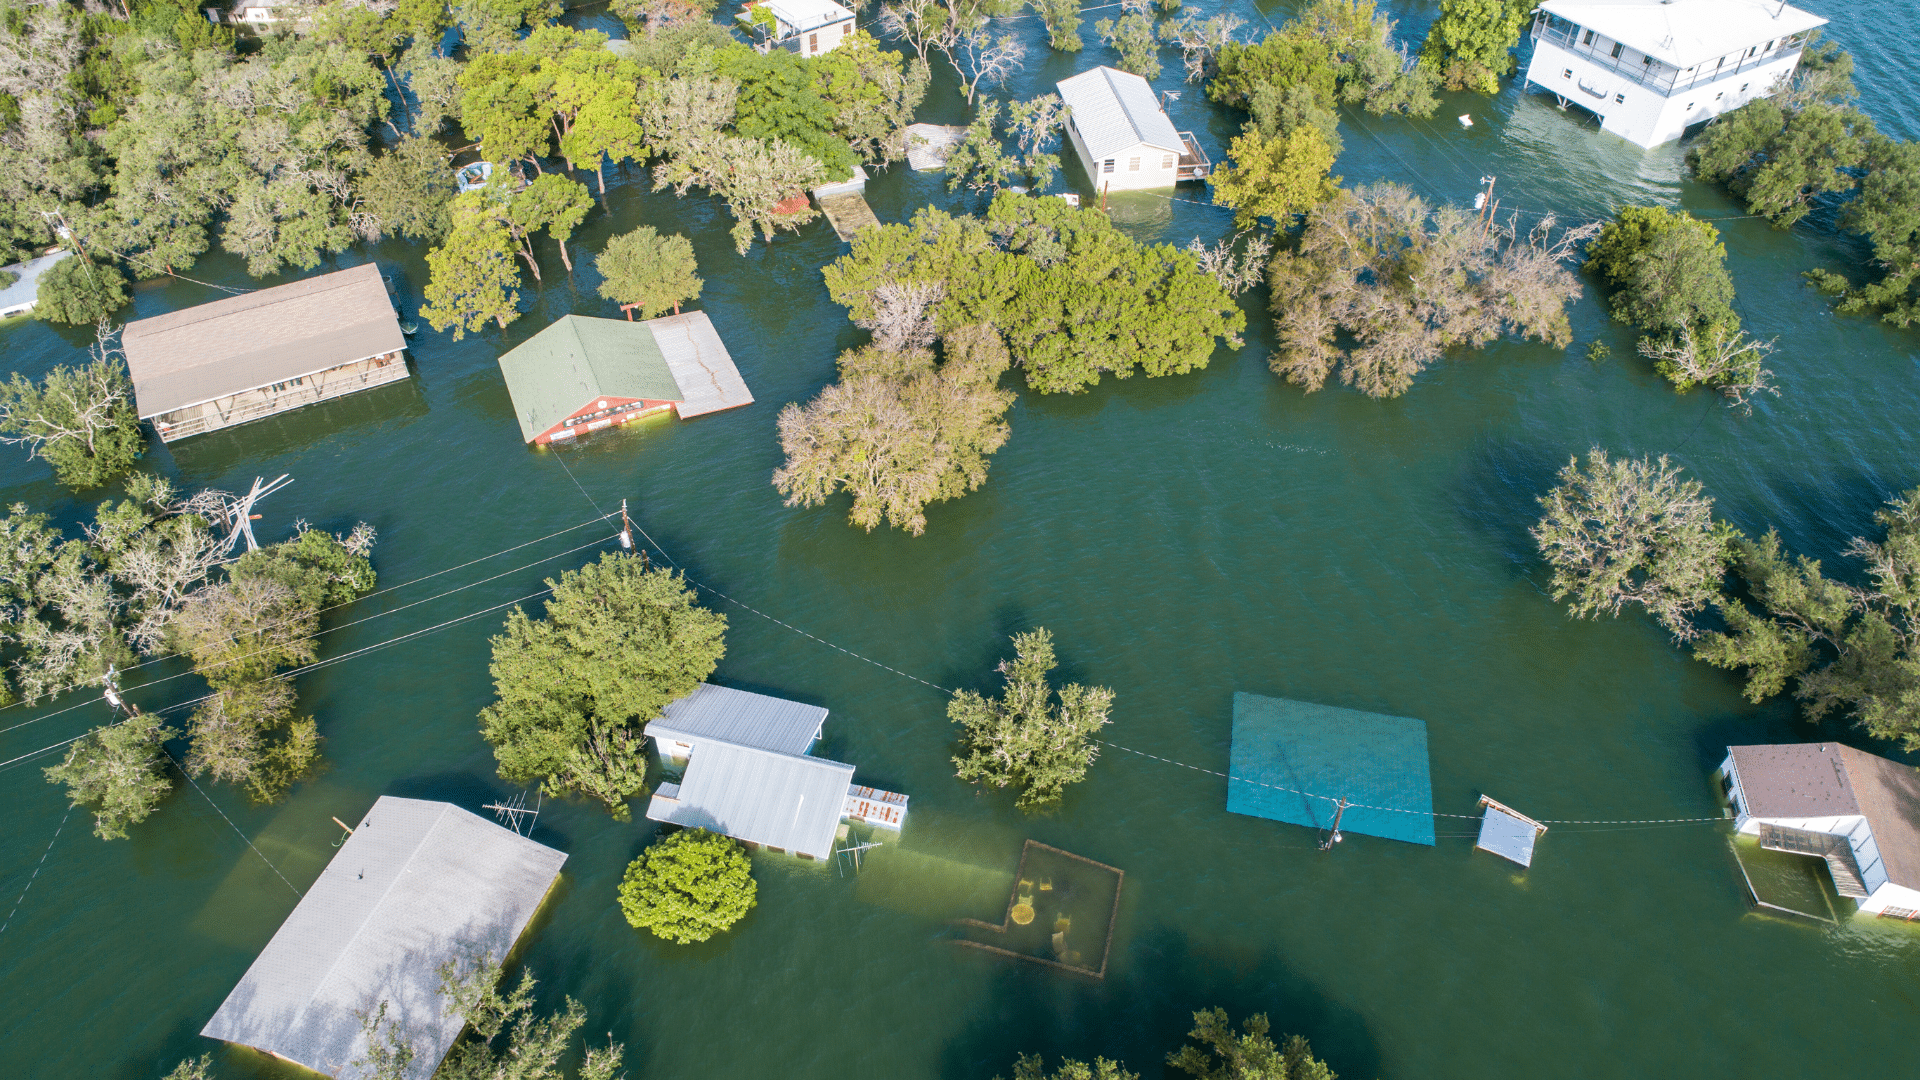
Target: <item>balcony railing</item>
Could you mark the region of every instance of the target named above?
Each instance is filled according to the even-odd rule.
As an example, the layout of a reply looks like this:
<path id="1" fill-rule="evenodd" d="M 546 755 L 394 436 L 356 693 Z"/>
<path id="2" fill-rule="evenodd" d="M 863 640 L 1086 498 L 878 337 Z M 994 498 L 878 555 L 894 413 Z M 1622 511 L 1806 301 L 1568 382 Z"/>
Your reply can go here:
<path id="1" fill-rule="evenodd" d="M 1611 56 L 1611 44 L 1604 50 L 1597 45 L 1602 39 L 1595 35 L 1595 45 L 1580 44 L 1584 29 L 1541 11 L 1536 16 L 1532 34 L 1535 40 L 1545 39 L 1596 64 L 1667 96 L 1671 96 L 1746 72 L 1803 51 L 1806 35 L 1795 35 L 1779 40 L 1771 50 L 1743 50 L 1731 64 L 1717 60 L 1704 62 L 1690 69 L 1676 69 L 1660 60 L 1635 53 L 1636 59 Z"/>
<path id="2" fill-rule="evenodd" d="M 1193 133 L 1189 132 L 1178 132 L 1185 149 L 1178 161 L 1176 181 L 1202 180 L 1211 174 L 1211 161 L 1200 147 Z"/>

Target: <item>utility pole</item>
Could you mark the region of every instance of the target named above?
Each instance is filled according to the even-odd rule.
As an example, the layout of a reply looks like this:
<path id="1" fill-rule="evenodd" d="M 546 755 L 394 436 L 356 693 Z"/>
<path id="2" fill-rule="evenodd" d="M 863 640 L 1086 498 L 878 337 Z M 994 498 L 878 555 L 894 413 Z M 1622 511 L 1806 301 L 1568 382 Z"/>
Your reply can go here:
<path id="1" fill-rule="evenodd" d="M 1480 183 L 1485 185 L 1486 191 L 1477 192 L 1473 207 L 1479 212 L 1483 222 L 1487 219 L 1491 205 L 1491 194 L 1497 178 L 1489 175 L 1481 178 Z"/>
<path id="2" fill-rule="evenodd" d="M 620 512 L 622 527 L 618 538 L 623 549 L 630 551 L 633 547 L 631 532 L 632 527 L 627 508 L 628 500 L 623 497 Z"/>
<path id="3" fill-rule="evenodd" d="M 1333 845 L 1342 842 L 1343 837 L 1340 831 L 1340 823 L 1344 810 L 1351 804 L 1342 796 L 1337 803 L 1335 816 L 1330 837 L 1320 843 L 1320 851 L 1330 851 Z"/>

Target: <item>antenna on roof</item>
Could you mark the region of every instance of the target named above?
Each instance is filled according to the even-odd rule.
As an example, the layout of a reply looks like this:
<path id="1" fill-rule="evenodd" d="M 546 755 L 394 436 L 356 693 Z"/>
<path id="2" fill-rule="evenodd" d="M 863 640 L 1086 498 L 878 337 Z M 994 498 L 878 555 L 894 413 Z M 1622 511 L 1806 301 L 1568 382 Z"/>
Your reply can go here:
<path id="1" fill-rule="evenodd" d="M 529 809 L 524 806 L 524 789 L 509 800 L 486 804 L 482 808 L 494 810 L 497 821 L 507 824 L 517 835 L 528 836 L 538 818 L 543 792 L 537 798 L 535 808 Z"/>

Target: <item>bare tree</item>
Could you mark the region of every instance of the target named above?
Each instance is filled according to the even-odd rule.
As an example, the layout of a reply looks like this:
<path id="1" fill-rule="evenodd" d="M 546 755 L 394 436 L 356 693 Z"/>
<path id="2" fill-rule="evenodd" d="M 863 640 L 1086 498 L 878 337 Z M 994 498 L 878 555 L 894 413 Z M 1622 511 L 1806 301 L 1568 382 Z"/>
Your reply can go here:
<path id="1" fill-rule="evenodd" d="M 999 86 L 1024 66 L 1026 46 L 1009 33 L 994 39 L 983 19 L 980 25 L 962 34 L 950 45 L 942 46 L 942 50 L 954 65 L 961 78 L 963 93 L 970 104 L 981 85 Z"/>
<path id="2" fill-rule="evenodd" d="M 1231 294 L 1237 296 L 1258 285 L 1263 280 L 1267 262 L 1272 250 L 1272 240 L 1268 235 L 1250 230 L 1221 240 L 1209 247 L 1196 236 L 1186 249 L 1194 254 L 1201 270 L 1212 276 Z M 1244 246 L 1238 246 L 1244 238 Z"/>
<path id="3" fill-rule="evenodd" d="M 1215 73 L 1217 54 L 1226 46 L 1237 41 L 1237 32 L 1246 22 L 1238 16 L 1229 13 L 1202 20 L 1197 13 L 1188 12 L 1176 23 L 1164 23 L 1159 31 L 1163 39 L 1179 48 L 1186 68 L 1186 82 L 1200 82 Z"/>
<path id="4" fill-rule="evenodd" d="M 80 368 L 57 367 L 38 385 L 17 372 L 10 383 L 0 385 L 0 444 L 27 446 L 29 457 L 43 457 L 51 464 L 62 483 L 81 489 L 98 486 L 129 470 L 144 442 L 131 402 L 131 387 L 119 341 L 119 330 L 102 320 L 90 352 L 92 362 Z"/>
<path id="5" fill-rule="evenodd" d="M 901 2 L 882 6 L 879 17 L 879 25 L 888 35 L 906 41 L 922 62 L 926 61 L 930 50 L 951 21 L 947 9 L 936 0 L 901 0 Z"/>
<path id="6" fill-rule="evenodd" d="M 872 331 L 875 345 L 889 353 L 928 348 L 936 341 L 935 321 L 936 309 L 947 293 L 944 282 L 885 282 L 873 290 L 872 297 L 874 312 L 871 318 L 854 320 L 857 325 Z"/>
<path id="7" fill-rule="evenodd" d="M 1690 326 L 1683 325 L 1677 333 L 1664 339 L 1650 335 L 1640 339 L 1637 347 L 1642 356 L 1654 361 L 1656 370 L 1682 390 L 1698 385 L 1712 386 L 1729 398 L 1728 406 L 1751 414 L 1753 397 L 1759 393 L 1780 394 L 1770 371 L 1761 365 L 1774 350 L 1776 340 L 1758 341 L 1737 328 L 1728 333 L 1712 327 L 1697 335 Z"/>

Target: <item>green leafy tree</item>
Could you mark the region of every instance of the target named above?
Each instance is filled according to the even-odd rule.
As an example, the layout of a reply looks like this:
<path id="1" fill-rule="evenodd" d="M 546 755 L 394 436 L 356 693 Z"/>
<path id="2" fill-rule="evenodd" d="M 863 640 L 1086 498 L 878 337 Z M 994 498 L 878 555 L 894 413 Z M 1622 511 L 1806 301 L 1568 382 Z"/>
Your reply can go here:
<path id="1" fill-rule="evenodd" d="M 209 1052 L 196 1059 L 185 1059 L 162 1080 L 212 1080 L 212 1056 Z"/>
<path id="2" fill-rule="evenodd" d="M 1702 180 L 1726 185 L 1754 213 L 1766 216 L 1776 228 L 1790 228 L 1810 211 L 1816 198 L 1853 191 L 1876 134 L 1870 119 L 1852 107 L 1851 59 L 1830 44 L 1805 51 L 1793 83 L 1781 94 L 1757 99 L 1711 122 L 1688 150 L 1687 161 Z"/>
<path id="3" fill-rule="evenodd" d="M 356 203 L 350 219 L 357 234 L 375 243 L 383 236 L 394 235 L 431 243 L 442 241 L 451 229 L 451 204 L 457 190 L 444 149 L 431 139 L 408 134 L 390 150 L 376 157 L 356 187 Z"/>
<path id="4" fill-rule="evenodd" d="M 1208 89 L 1209 99 L 1251 111 L 1262 88 L 1290 99 L 1289 113 L 1330 119 L 1339 103 L 1358 104 L 1370 113 L 1430 116 L 1437 107 L 1437 74 L 1426 65 L 1409 65 L 1393 40 L 1394 22 L 1376 11 L 1371 0 L 1316 0 L 1292 20 L 1257 43 L 1225 41 L 1218 48 Z"/>
<path id="5" fill-rule="evenodd" d="M 537 77 L 540 59 L 529 52 L 488 52 L 472 56 L 458 80 L 461 88 L 460 113 L 462 129 L 480 145 L 487 160 L 501 164 L 522 159 L 539 168 L 538 158 L 546 152 L 553 132 L 534 92 L 541 82 Z"/>
<path id="6" fill-rule="evenodd" d="M 566 176 L 550 174 L 538 178 L 512 197 L 507 205 L 504 219 L 521 255 L 537 280 L 542 279 L 532 244 L 533 235 L 543 229 L 557 242 L 566 269 L 571 273 L 572 265 L 566 242 L 594 205 L 592 197 L 584 185 Z"/>
<path id="7" fill-rule="evenodd" d="M 492 319 L 502 328 L 518 315 L 520 273 L 513 260 L 517 247 L 497 204 L 491 201 L 490 192 L 478 191 L 456 197 L 451 210 L 453 225 L 444 243 L 426 254 L 430 275 L 419 314 L 436 330 L 452 329 L 455 342 L 461 340 L 466 331 L 477 331 Z"/>
<path id="8" fill-rule="evenodd" d="M 914 122 L 915 112 L 927 93 L 931 73 L 924 60 L 908 60 L 900 53 L 881 49 L 877 41 L 862 29 L 843 37 L 832 50 L 806 60 L 817 93 L 832 115 L 832 128 L 864 161 L 877 163 L 904 159 L 906 150 L 905 128 Z"/>
<path id="9" fill-rule="evenodd" d="M 171 731 L 153 714 L 136 714 L 121 722 L 93 729 L 73 743 L 62 763 L 43 770 L 49 782 L 66 786 L 71 806 L 88 808 L 95 816 L 95 835 L 103 839 L 126 838 L 128 826 L 144 821 L 172 789 L 172 781 L 166 776 L 162 746 Z"/>
<path id="10" fill-rule="evenodd" d="M 61 484 L 79 491 L 99 487 L 128 473 L 144 450 L 145 438 L 131 399 L 131 387 L 122 355 L 108 340 L 95 346 L 93 362 L 79 368 L 56 367 L 38 384 L 15 371 L 10 383 L 0 384 L 0 443 L 27 446 L 29 455 L 46 459 Z"/>
<path id="11" fill-rule="evenodd" d="M 602 297 L 623 305 L 638 305 L 640 319 L 651 319 L 671 309 L 677 313 L 680 305 L 698 298 L 702 288 L 692 244 L 686 237 L 674 234 L 661 235 L 651 226 L 642 225 L 627 233 L 612 237 L 594 263 L 604 279 L 598 290 Z"/>
<path id="12" fill-rule="evenodd" d="M 320 740 L 314 719 L 298 715 L 294 688 L 283 679 L 271 678 L 218 690 L 197 708 L 188 722 L 189 751 L 183 766 L 191 775 L 210 773 L 215 780 L 243 787 L 254 802 L 267 805 L 282 800 L 295 782 L 309 773 L 318 761 Z"/>
<path id="13" fill-rule="evenodd" d="M 1618 616 L 1622 608 L 1636 603 L 1657 619 L 1678 641 L 1692 640 L 1699 632 L 1694 623 L 1696 614 L 1715 602 L 1728 564 L 1732 530 L 1712 518 L 1712 500 L 1666 458 L 1614 459 L 1598 447 L 1590 450 L 1584 468 L 1575 457 L 1558 474 L 1559 483 L 1539 500 L 1546 513 L 1530 532 L 1552 572 L 1549 588 L 1554 600 L 1568 600 L 1570 617 Z"/>
<path id="14" fill-rule="evenodd" d="M 1110 689 L 1069 684 L 1055 692 L 1049 687 L 1048 676 L 1056 664 L 1050 632 L 1041 628 L 1013 637 L 1016 657 L 997 666 L 1007 685 L 1001 698 L 988 698 L 969 690 L 957 690 L 948 708 L 948 719 L 961 726 L 961 753 L 953 757 L 959 779 L 996 788 L 1015 787 L 1021 790 L 1017 805 L 1027 811 L 1059 803 L 1067 787 L 1082 780 L 1098 754 L 1096 735 L 1107 722 L 1114 695 Z"/>
<path id="15" fill-rule="evenodd" d="M 1264 1013 L 1247 1017 L 1240 1032 L 1234 1030 L 1225 1009 L 1215 1008 L 1194 1013 L 1195 1026 L 1188 1036 L 1200 1045 L 1186 1045 L 1168 1057 L 1168 1065 L 1201 1080 L 1337 1080 L 1337 1075 L 1322 1061 L 1313 1058 L 1308 1040 L 1298 1035 L 1289 1037 L 1283 1045 L 1276 1045 L 1269 1036 L 1270 1024 Z"/>
<path id="16" fill-rule="evenodd" d="M 1214 203 L 1236 209 L 1236 228 L 1252 228 L 1263 216 L 1284 227 L 1295 217 L 1332 198 L 1339 190 L 1339 180 L 1329 176 L 1336 155 L 1324 136 L 1312 126 L 1299 126 L 1287 135 L 1269 139 L 1255 132 L 1236 137 L 1229 151 L 1231 161 L 1216 170 L 1211 180 Z"/>
<path id="17" fill-rule="evenodd" d="M 1885 322 L 1905 328 L 1920 320 L 1920 145 L 1878 135 L 1869 141 L 1864 164 L 1866 172 L 1858 197 L 1847 203 L 1840 220 L 1843 229 L 1870 237 L 1873 248 L 1873 266 L 1882 276 L 1857 287 L 1845 277 L 1825 270 L 1809 271 L 1805 277 L 1824 292 L 1842 297 L 1837 309 L 1846 314 L 1878 313 Z"/>
<path id="18" fill-rule="evenodd" d="M 567 134 L 560 141 L 560 148 L 570 161 L 591 161 L 602 197 L 606 194 L 604 167 L 607 162 L 644 161 L 648 155 L 644 131 L 640 123 L 637 85 L 629 81 L 609 79 L 581 106 Z"/>
<path id="19" fill-rule="evenodd" d="M 544 620 L 534 620 L 516 607 L 492 645 L 496 701 L 480 714 L 482 734 L 494 748 L 501 776 L 518 783 L 539 780 L 550 794 L 580 793 L 602 800 L 621 821 L 627 818 L 626 800 L 645 789 L 644 727 L 670 702 L 689 694 L 710 674 L 724 652 L 725 617 L 696 605 L 691 591 L 677 574 L 647 567 L 637 556 L 610 554 L 553 582 Z"/>
<path id="20" fill-rule="evenodd" d="M 951 148 L 945 166 L 949 191 L 955 191 L 964 185 L 976 191 L 996 191 L 1005 186 L 1015 174 L 1018 164 L 1017 159 L 1006 153 L 995 127 L 1002 107 L 1000 102 L 988 99 L 980 105 L 962 140 Z"/>
<path id="21" fill-rule="evenodd" d="M 36 299 L 33 313 L 43 320 L 71 325 L 90 325 L 98 323 L 129 303 L 124 275 L 114 263 L 98 263 L 83 255 L 73 255 L 61 260 L 41 274 L 36 286 Z"/>
<path id="22" fill-rule="evenodd" d="M 1119 20 L 1103 19 L 1096 22 L 1095 31 L 1100 40 L 1120 53 L 1120 68 L 1151 81 L 1159 76 L 1161 67 L 1158 57 L 1159 43 L 1152 18 L 1141 11 L 1124 14 Z"/>
<path id="23" fill-rule="evenodd" d="M 1063 1059 L 1058 1069 L 1051 1073 L 1046 1070 L 1042 1055 L 1022 1055 L 1017 1058 L 1013 1071 L 1013 1080 L 1139 1080 L 1138 1074 L 1129 1071 L 1119 1062 L 1097 1057 L 1091 1064 L 1071 1059 Z"/>
<path id="24" fill-rule="evenodd" d="M 1518 64 L 1511 51 L 1517 46 L 1534 6 L 1529 0 L 1442 0 L 1439 16 L 1431 26 L 1421 52 L 1421 62 L 1439 72 L 1447 90 L 1470 90 L 1489 95 L 1499 93 L 1499 79 L 1512 73 Z"/>
<path id="25" fill-rule="evenodd" d="M 1049 45 L 1054 51 L 1078 52 L 1085 46 L 1079 31 L 1082 22 L 1078 0 L 1031 0 L 1032 10 L 1041 17 L 1049 35 Z"/>
<path id="26" fill-rule="evenodd" d="M 1736 321 L 1731 305 L 1735 290 L 1725 267 L 1726 252 L 1715 225 L 1660 207 L 1625 207 L 1604 227 L 1589 248 L 1585 269 L 1598 273 L 1612 291 L 1612 310 L 1615 320 L 1653 331 L 1675 332 L 1684 327 L 1698 327 Z"/>
<path id="27" fill-rule="evenodd" d="M 772 479 L 789 506 L 820 506 L 842 488 L 854 498 L 848 520 L 870 532 L 883 521 L 918 536 L 926 529 L 925 507 L 930 503 L 958 497 L 985 484 L 989 458 L 1010 436 L 1004 415 L 1016 395 L 995 385 L 1010 363 L 1006 347 L 990 328 L 959 328 L 945 336 L 946 360 L 938 365 L 926 348 L 869 346 L 844 353 L 839 362 L 840 379 L 806 405 L 788 404 L 777 419 L 786 460 Z"/>
<path id="28" fill-rule="evenodd" d="M 848 180 L 860 158 L 837 131 L 833 108 L 819 91 L 808 61 L 781 48 L 763 54 L 741 43 L 716 53 L 716 74 L 738 85 L 737 110 L 733 125 L 736 133 L 749 139 L 783 142 L 819 162 L 825 182 Z"/>
<path id="29" fill-rule="evenodd" d="M 619 906 L 630 925 L 677 944 L 701 943 L 731 928 L 756 905 L 757 883 L 752 879 L 750 859 L 741 845 L 730 837 L 702 829 L 682 830 L 652 845 L 628 866 L 619 889 Z"/>
<path id="30" fill-rule="evenodd" d="M 1909 752 L 1920 747 L 1920 489 L 1897 496 L 1874 516 L 1886 535 L 1879 542 L 1856 537 L 1845 553 L 1865 565 L 1866 584 L 1852 587 L 1825 577 L 1818 561 L 1787 556 L 1773 530 L 1757 541 L 1734 539 L 1734 569 L 1743 585 L 1743 596 L 1726 596 L 1717 603 L 1728 632 L 1702 634 L 1695 646 L 1695 656 L 1722 669 L 1747 669 L 1745 695 L 1755 703 L 1782 692 L 1791 681 L 1811 720 L 1837 713 L 1850 716 L 1874 737 L 1896 740 Z"/>

